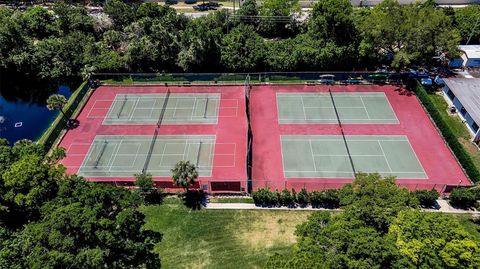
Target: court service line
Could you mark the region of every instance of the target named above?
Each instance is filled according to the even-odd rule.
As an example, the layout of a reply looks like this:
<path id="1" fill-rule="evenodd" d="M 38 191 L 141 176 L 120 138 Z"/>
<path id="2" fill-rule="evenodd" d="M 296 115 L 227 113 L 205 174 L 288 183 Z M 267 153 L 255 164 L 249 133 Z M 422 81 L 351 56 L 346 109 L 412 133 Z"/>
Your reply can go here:
<path id="1" fill-rule="evenodd" d="M 302 108 L 304 116 L 304 120 L 307 120 L 306 114 L 304 100 L 303 102 L 303 98 L 301 95 Z"/>

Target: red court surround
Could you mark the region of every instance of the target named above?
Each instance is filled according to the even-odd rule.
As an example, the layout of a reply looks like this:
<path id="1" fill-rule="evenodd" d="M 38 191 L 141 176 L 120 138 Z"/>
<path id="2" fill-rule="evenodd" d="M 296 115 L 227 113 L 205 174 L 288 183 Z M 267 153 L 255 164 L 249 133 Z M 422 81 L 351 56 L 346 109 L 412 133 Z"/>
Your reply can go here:
<path id="1" fill-rule="evenodd" d="M 246 178 L 247 124 L 245 109 L 245 95 L 243 86 L 168 86 L 171 93 L 221 93 L 218 124 L 161 125 L 159 135 L 216 135 L 216 143 L 214 153 L 212 177 L 199 177 L 200 185 L 208 185 L 208 191 L 217 188 L 232 188 L 239 192 L 240 188 L 246 189 Z M 67 168 L 67 173 L 76 173 L 81 165 L 96 135 L 153 135 L 155 125 L 101 125 L 114 99 L 116 94 L 166 93 L 168 87 L 157 85 L 151 86 L 102 86 L 95 90 L 77 118 L 80 123 L 78 128 L 68 131 L 59 144 L 66 149 L 67 156 L 62 162 Z M 89 177 L 87 180 L 107 182 L 120 185 L 131 185 L 134 180 L 133 174 L 131 177 Z M 157 185 L 168 188 L 173 187 L 170 177 L 153 177 Z"/>
<path id="2" fill-rule="evenodd" d="M 397 179 L 397 184 L 413 189 L 430 189 L 435 188 L 441 192 L 446 185 L 472 185 L 447 147 L 415 96 L 404 90 L 390 85 L 381 86 L 375 85 L 351 85 L 347 86 L 330 86 L 333 92 L 384 92 L 393 108 L 400 124 L 343 124 L 345 135 L 406 135 L 427 175 L 428 179 Z M 328 85 L 272 85 L 254 87 L 251 91 L 250 105 L 251 113 L 251 123 L 253 135 L 253 162 L 252 181 L 253 189 L 268 187 L 272 189 L 294 188 L 299 189 L 304 187 L 310 190 L 319 189 L 337 188 L 353 180 L 349 178 L 284 178 L 281 152 L 280 135 L 341 135 L 338 124 L 278 124 L 276 92 L 328 92 Z"/>

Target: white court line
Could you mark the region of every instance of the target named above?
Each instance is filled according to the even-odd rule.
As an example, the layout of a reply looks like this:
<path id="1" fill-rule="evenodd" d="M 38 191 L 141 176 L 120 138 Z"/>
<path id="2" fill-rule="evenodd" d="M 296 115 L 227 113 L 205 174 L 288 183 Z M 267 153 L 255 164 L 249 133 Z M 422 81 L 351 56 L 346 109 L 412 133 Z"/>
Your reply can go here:
<path id="1" fill-rule="evenodd" d="M 308 140 L 311 154 L 312 158 L 312 160 L 314 167 L 315 171 L 317 171 L 316 163 L 315 162 L 315 158 L 313 152 L 312 144 L 310 139 Z"/>
<path id="2" fill-rule="evenodd" d="M 382 155 L 350 155 L 353 157 L 369 156 L 376 157 L 384 157 L 385 161 L 386 161 L 390 171 L 377 171 L 375 172 L 386 174 L 397 174 L 400 178 L 402 174 L 423 174 L 424 178 L 428 178 L 419 159 L 410 143 L 408 139 L 396 140 L 386 140 L 382 139 L 368 140 L 358 139 L 360 140 L 350 140 L 347 136 L 347 141 L 352 142 L 377 142 L 382 150 Z M 408 172 L 393 171 L 386 157 L 386 155 L 380 142 L 408 142 L 412 152 L 415 154 L 416 159 L 422 170 L 423 171 L 406 171 Z M 348 172 L 342 171 L 319 171 L 315 166 L 315 171 L 305 170 L 283 170 L 284 177 L 288 178 L 292 178 L 296 177 L 301 178 L 308 178 L 312 176 L 301 177 L 297 175 L 289 177 L 286 176 L 285 173 L 317 173 L 316 175 L 318 177 L 325 177 L 318 174 L 319 173 L 348 173 L 352 174 L 353 171 Z M 338 142 L 342 139 L 317 139 L 319 140 L 311 139 L 282 139 L 286 136 L 281 136 L 281 144 L 282 164 L 285 169 L 285 159 L 283 153 L 283 141 L 305 142 L 309 142 L 312 150 L 311 141 L 314 140 L 315 142 L 330 141 L 334 141 Z M 349 156 L 347 155 L 318 155 L 321 156 Z"/>
<path id="3" fill-rule="evenodd" d="M 382 152 L 384 158 L 391 173 L 392 172 L 393 172 L 391 167 L 389 163 L 385 153 L 381 144 L 380 141 L 377 141 L 378 145 L 379 145 Z"/>
<path id="4" fill-rule="evenodd" d="M 116 147 L 113 152 L 115 152 L 112 155 L 111 159 L 113 159 L 110 164 L 110 159 L 109 162 L 109 166 L 107 171 L 110 172 L 117 157 L 117 154 L 120 149 L 121 145 L 123 141 L 119 141 L 121 142 L 117 144 Z"/>
<path id="5" fill-rule="evenodd" d="M 371 118 L 366 107 L 364 102 L 363 97 L 360 96 L 360 99 L 363 105 L 363 107 L 365 110 L 366 114 L 368 118 L 368 119 L 372 119 Z"/>
<path id="6" fill-rule="evenodd" d="M 350 155 L 338 154 L 330 154 L 332 155 L 326 154 L 315 154 L 312 156 L 319 157 L 331 157 L 329 156 L 336 157 L 347 157 Z M 349 156 L 356 157 L 382 157 L 385 155 L 364 154 L 366 155 L 358 154 L 352 154 Z"/>
<path id="7" fill-rule="evenodd" d="M 131 109 L 131 113 L 128 114 L 130 114 L 128 119 L 131 120 L 132 120 L 132 118 L 136 110 L 137 104 L 138 106 L 139 99 L 136 99 L 135 102 L 133 109 Z"/>
<path id="8" fill-rule="evenodd" d="M 307 119 L 305 108 L 305 106 L 302 95 L 301 98 L 302 108 L 304 116 L 304 120 L 308 120 Z"/>

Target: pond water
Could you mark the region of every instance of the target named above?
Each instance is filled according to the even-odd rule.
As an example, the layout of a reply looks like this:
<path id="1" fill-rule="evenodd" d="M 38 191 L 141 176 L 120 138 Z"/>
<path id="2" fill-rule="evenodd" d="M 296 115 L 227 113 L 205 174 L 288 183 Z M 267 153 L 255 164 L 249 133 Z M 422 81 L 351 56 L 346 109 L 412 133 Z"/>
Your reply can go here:
<path id="1" fill-rule="evenodd" d="M 22 100 L 18 98 L 6 98 L 0 94 L 0 138 L 5 138 L 12 144 L 16 141 L 22 139 L 27 139 L 34 140 L 38 139 L 49 126 L 58 114 L 58 111 L 49 111 L 46 107 L 45 98 L 31 98 L 28 100 Z M 64 95 L 67 99 L 71 94 L 70 87 L 66 86 L 56 86 L 56 93 Z"/>

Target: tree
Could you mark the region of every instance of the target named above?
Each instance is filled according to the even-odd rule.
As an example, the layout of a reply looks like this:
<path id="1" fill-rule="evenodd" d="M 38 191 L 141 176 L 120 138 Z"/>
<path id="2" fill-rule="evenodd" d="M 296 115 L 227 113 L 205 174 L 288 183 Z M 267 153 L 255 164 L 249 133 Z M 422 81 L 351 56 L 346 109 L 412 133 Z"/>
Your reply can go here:
<path id="1" fill-rule="evenodd" d="M 349 0 L 327 0 L 325 1 L 320 1 L 316 2 L 310 15 L 310 19 L 308 21 L 308 31 L 313 36 L 320 39 L 332 41 L 339 45 L 351 45 L 355 43 L 355 38 L 357 35 L 353 19 L 353 8 Z"/>
<path id="2" fill-rule="evenodd" d="M 344 207 L 346 216 L 353 219 L 361 220 L 367 225 L 374 228 L 383 233 L 388 231 L 389 224 L 396 215 L 401 211 L 417 205 L 417 201 L 412 199 L 412 197 L 407 189 L 398 187 L 395 183 L 395 177 L 383 177 L 376 173 L 372 174 L 368 174 L 358 173 L 353 183 L 347 185 L 340 190 L 340 202 Z"/>
<path id="3" fill-rule="evenodd" d="M 265 46 L 261 37 L 257 34 L 252 26 L 248 25 L 239 25 L 223 38 L 221 52 L 221 61 L 224 66 L 231 70 L 244 71 L 254 71 L 260 69 L 264 55 Z"/>
<path id="4" fill-rule="evenodd" d="M 40 221 L 27 224 L 22 230 L 13 234 L 0 244 L 0 264 L 6 268 L 137 268 L 160 268 L 160 262 L 158 254 L 154 252 L 155 244 L 161 240 L 161 234 L 144 229 L 145 217 L 138 209 L 140 203 L 140 199 L 137 194 L 127 189 L 102 184 L 90 183 L 79 177 L 73 176 L 59 182 L 59 191 L 57 197 L 42 207 Z"/>
<path id="5" fill-rule="evenodd" d="M 193 164 L 188 161 L 179 161 L 171 171 L 172 172 L 172 176 L 173 182 L 177 187 L 181 187 L 183 188 L 188 192 L 190 186 L 192 186 L 195 182 L 195 181 L 198 177 L 197 167 Z"/>
<path id="6" fill-rule="evenodd" d="M 65 113 L 64 113 L 63 109 L 67 102 L 67 100 L 63 95 L 57 94 L 56 94 L 49 96 L 49 98 L 47 100 L 47 108 L 50 110 L 59 110 L 66 119 L 67 117 Z"/>
<path id="7" fill-rule="evenodd" d="M 238 18 L 238 22 L 244 23 L 245 24 L 249 24 L 255 27 L 257 27 L 259 22 L 258 16 L 259 14 L 257 6 L 257 1 L 255 0 L 245 0 L 241 6 L 237 11 L 235 14 Z"/>
<path id="8" fill-rule="evenodd" d="M 137 4 L 128 4 L 121 0 L 110 0 L 105 3 L 104 7 L 104 11 L 114 22 L 116 29 L 120 30 L 134 21 L 136 17 L 136 13 L 138 6 Z"/>
<path id="9" fill-rule="evenodd" d="M 444 11 L 436 8 L 429 4 L 424 5 L 419 3 L 401 6 L 396 0 L 385 0 L 374 8 L 368 17 L 364 20 L 361 26 L 363 33 L 363 39 L 360 47 L 362 56 L 370 55 L 387 60 L 395 67 L 400 67 L 412 64 L 427 64 L 433 61 L 433 56 L 438 56 L 443 52 L 448 51 L 453 58 L 458 54 L 458 45 L 460 38 L 457 30 L 453 28 L 451 18 L 445 15 Z"/>
<path id="10" fill-rule="evenodd" d="M 467 42 L 470 37 L 471 37 L 470 43 L 477 44 L 480 40 L 480 20 L 479 22 L 480 14 L 480 5 L 469 5 L 462 8 L 456 8 L 455 11 L 454 16 L 456 24 L 456 27 L 459 31 L 463 41 Z"/>
<path id="11" fill-rule="evenodd" d="M 65 148 L 61 147 L 55 147 L 52 151 L 50 155 L 49 157 L 48 155 L 48 161 L 53 164 L 55 164 L 59 162 L 61 160 L 66 157 L 66 152 Z"/>
<path id="12" fill-rule="evenodd" d="M 23 212 L 29 217 L 35 216 L 42 205 L 47 201 L 55 197 L 57 189 L 57 182 L 62 176 L 64 169 L 51 166 L 44 162 L 43 158 L 37 155 L 25 155 L 11 165 L 2 175 L 2 179 L 5 190 L 4 199 L 13 205 L 12 211 Z"/>
<path id="13" fill-rule="evenodd" d="M 467 232 L 454 217 L 442 214 L 422 212 L 410 210 L 401 212 L 391 225 L 388 233 L 394 238 L 396 246 L 400 253 L 399 259 L 396 263 L 399 268 L 473 268 L 480 263 L 480 242 L 470 235 Z"/>
<path id="14" fill-rule="evenodd" d="M 262 17 L 258 28 L 260 33 L 265 36 L 272 37 L 282 37 L 287 35 L 291 33 L 295 33 L 297 26 L 295 20 L 295 15 L 300 13 L 301 9 L 299 4 L 299 0 L 265 0 L 259 10 L 259 13 Z"/>

